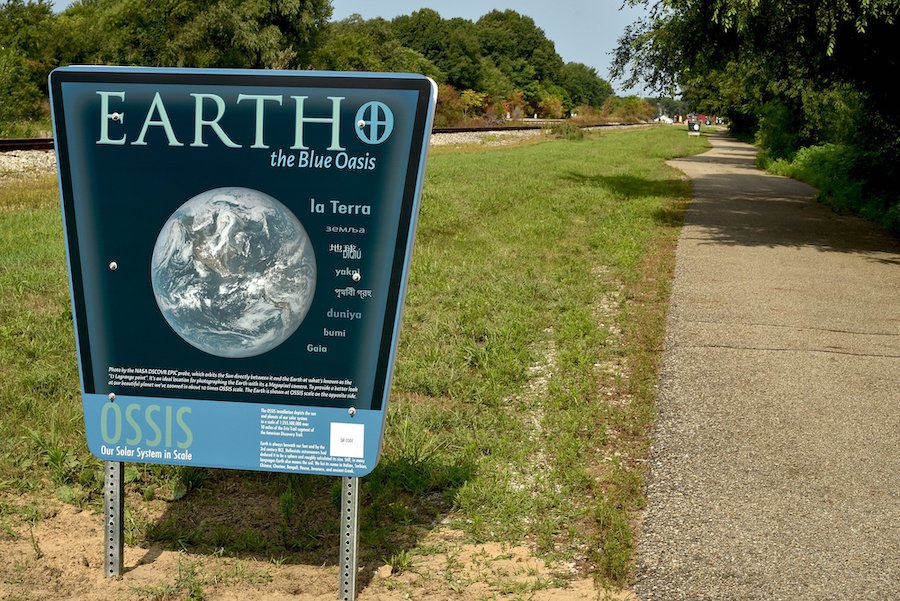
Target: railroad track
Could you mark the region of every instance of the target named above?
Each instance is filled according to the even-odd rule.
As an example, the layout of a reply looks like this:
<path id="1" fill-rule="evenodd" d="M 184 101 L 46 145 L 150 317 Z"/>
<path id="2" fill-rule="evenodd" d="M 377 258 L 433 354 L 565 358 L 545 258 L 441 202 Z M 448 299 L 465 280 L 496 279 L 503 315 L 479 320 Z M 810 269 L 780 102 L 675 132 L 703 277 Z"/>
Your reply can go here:
<path id="1" fill-rule="evenodd" d="M 497 127 L 478 127 L 432 128 L 432 134 L 438 134 L 484 132 L 505 132 L 543 129 L 553 124 L 549 121 L 540 124 Z M 10 138 L 8 139 L 0 139 L 0 152 L 20 150 L 52 150 L 54 146 L 53 138 Z M 578 127 L 585 128 L 609 127 L 638 124 L 610 123 L 606 124 L 582 125 Z"/>
<path id="2" fill-rule="evenodd" d="M 52 150 L 54 146 L 53 138 L 37 138 L 21 139 L 10 138 L 8 139 L 0 139 L 0 152 L 19 150 Z"/>
<path id="3" fill-rule="evenodd" d="M 564 123 L 566 120 L 546 120 L 537 124 L 513 126 L 485 127 L 467 127 L 445 128 L 436 127 L 432 129 L 432 134 L 460 133 L 485 132 L 483 133 L 494 132 L 500 133 L 504 132 L 534 130 L 546 129 L 557 123 Z M 583 124 L 577 126 L 583 129 L 629 125 L 642 125 L 635 123 L 607 123 L 605 124 Z"/>

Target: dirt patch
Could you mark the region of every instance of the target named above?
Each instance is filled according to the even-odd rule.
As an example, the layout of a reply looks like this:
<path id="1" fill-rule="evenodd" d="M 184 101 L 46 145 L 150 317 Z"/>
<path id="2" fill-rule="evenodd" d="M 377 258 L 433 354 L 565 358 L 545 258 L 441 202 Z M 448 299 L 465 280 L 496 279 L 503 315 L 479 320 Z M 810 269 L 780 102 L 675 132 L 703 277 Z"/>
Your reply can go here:
<path id="1" fill-rule="evenodd" d="M 157 546 L 125 548 L 125 575 L 120 579 L 104 578 L 102 562 L 102 518 L 94 513 L 55 503 L 35 525 L 7 529 L 0 539 L 0 565 L 4 566 L 0 580 L 0 599 L 51 601 L 73 599 L 88 601 L 131 599 L 173 600 L 180 599 L 231 600 L 285 600 L 304 601 L 337 599 L 339 570 L 333 565 L 322 566 L 174 551 Z M 635 599 L 630 593 L 599 590 L 592 579 L 581 577 L 569 565 L 556 565 L 538 558 L 525 546 L 510 547 L 497 543 L 477 545 L 463 543 L 460 534 L 450 530 L 434 530 L 415 553 L 395 563 L 397 574 L 390 565 L 384 565 L 363 585 L 357 597 L 361 601 L 388 601 L 414 599 L 469 601 L 485 599 L 528 599 L 539 601 L 595 599 Z"/>

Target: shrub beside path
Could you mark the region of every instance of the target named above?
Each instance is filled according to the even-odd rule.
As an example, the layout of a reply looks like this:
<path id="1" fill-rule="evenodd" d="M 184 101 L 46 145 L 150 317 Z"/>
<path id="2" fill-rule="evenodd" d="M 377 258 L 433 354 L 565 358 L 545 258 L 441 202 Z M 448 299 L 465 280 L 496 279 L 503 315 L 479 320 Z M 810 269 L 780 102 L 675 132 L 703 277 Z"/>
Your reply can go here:
<path id="1" fill-rule="evenodd" d="M 754 167 L 754 147 L 711 133 L 712 151 L 671 162 L 691 178 L 695 194 L 680 238 L 652 452 L 647 507 L 642 528 L 635 592 L 644 601 L 710 600 L 883 601 L 900 599 L 900 243 L 860 219 L 835 214 L 814 202 L 814 189 L 795 181 L 763 173 Z"/>

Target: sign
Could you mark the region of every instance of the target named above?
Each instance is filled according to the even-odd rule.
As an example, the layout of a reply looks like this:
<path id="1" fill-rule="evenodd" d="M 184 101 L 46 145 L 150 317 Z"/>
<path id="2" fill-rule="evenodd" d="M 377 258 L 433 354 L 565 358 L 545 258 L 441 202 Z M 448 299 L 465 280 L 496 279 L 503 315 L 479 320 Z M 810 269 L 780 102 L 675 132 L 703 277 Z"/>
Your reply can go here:
<path id="1" fill-rule="evenodd" d="M 700 123 L 697 121 L 691 120 L 693 121 L 688 121 L 688 129 L 689 135 L 693 135 L 698 136 L 700 135 L 700 129 L 701 131 Z"/>
<path id="2" fill-rule="evenodd" d="M 434 82 L 418 75 L 95 67 L 71 67 L 55 70 L 49 78 L 87 440 L 91 452 L 100 459 L 358 477 L 369 473 L 378 462 L 436 93 Z"/>

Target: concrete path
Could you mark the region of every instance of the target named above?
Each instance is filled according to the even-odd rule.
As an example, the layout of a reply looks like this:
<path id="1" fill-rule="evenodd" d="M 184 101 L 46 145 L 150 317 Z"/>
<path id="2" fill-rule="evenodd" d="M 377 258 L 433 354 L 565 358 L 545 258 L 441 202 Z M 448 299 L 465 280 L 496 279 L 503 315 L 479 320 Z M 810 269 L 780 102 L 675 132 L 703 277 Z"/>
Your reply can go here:
<path id="1" fill-rule="evenodd" d="M 798 182 L 765 174 L 753 168 L 753 147 L 712 134 L 713 151 L 671 163 L 692 178 L 694 196 L 678 246 L 676 272 L 660 386 L 659 417 L 652 449 L 648 504 L 642 528 L 635 593 L 643 600 L 900 601 L 900 244 L 859 219 L 838 216 L 811 200 L 815 190 Z"/>

